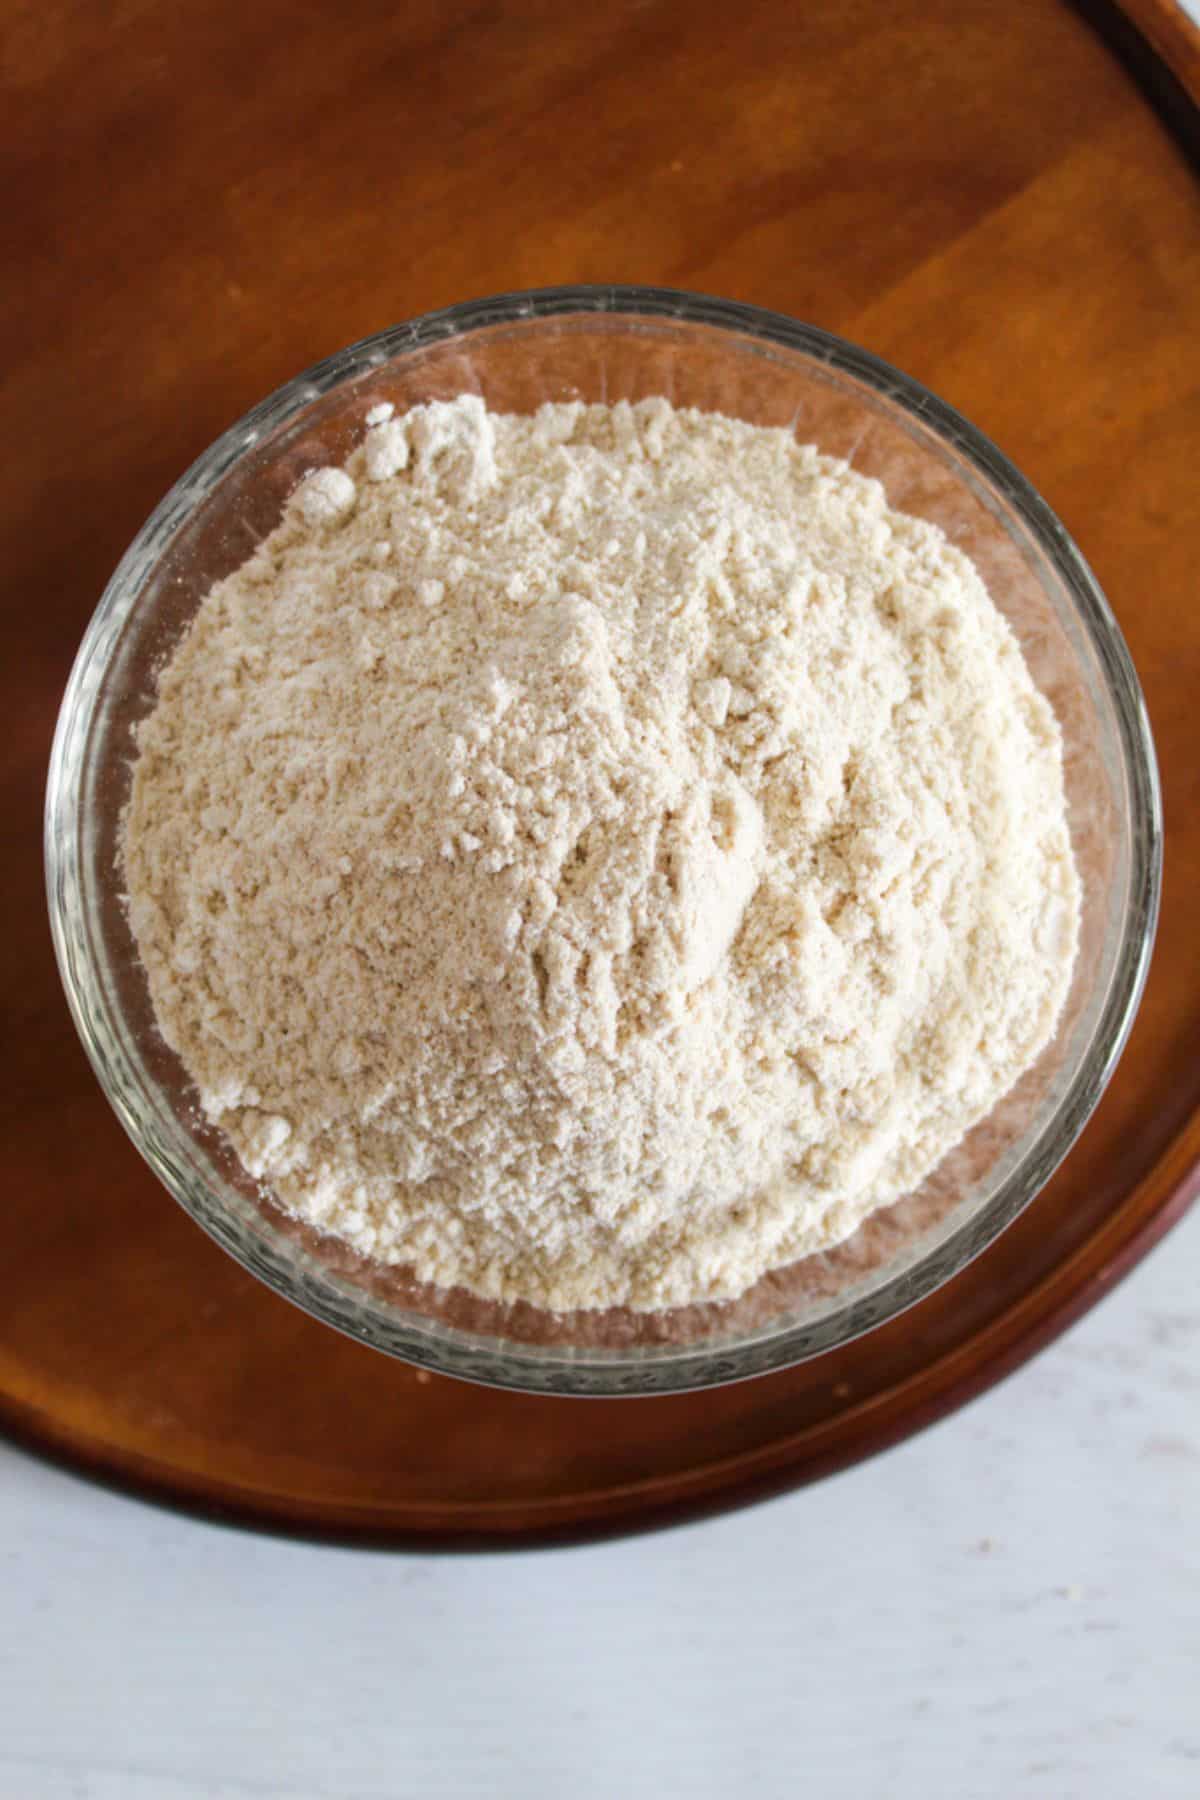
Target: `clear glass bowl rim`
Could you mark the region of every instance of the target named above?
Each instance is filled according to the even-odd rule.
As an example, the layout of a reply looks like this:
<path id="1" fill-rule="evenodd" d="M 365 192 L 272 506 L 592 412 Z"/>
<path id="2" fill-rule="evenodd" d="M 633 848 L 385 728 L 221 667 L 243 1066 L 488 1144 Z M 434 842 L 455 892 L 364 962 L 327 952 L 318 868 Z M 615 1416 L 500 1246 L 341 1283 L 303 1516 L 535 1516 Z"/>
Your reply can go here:
<path id="1" fill-rule="evenodd" d="M 500 294 L 439 309 L 367 337 L 310 367 L 268 395 L 215 440 L 177 481 L 143 525 L 113 573 L 81 642 L 62 700 L 49 766 L 45 816 L 45 858 L 49 914 L 56 956 L 72 1017 L 102 1088 L 139 1152 L 187 1213 L 246 1269 L 300 1308 L 361 1342 L 419 1366 L 497 1387 L 551 1394 L 604 1396 L 679 1392 L 779 1370 L 848 1342 L 917 1303 L 974 1260 L 1040 1191 L 1076 1141 L 1098 1103 L 1128 1038 L 1148 973 L 1161 892 L 1162 838 L 1161 796 L 1151 730 L 1139 683 L 1119 626 L 1097 581 L 1064 526 L 1026 478 L 982 432 L 916 380 L 847 340 L 773 311 L 686 291 L 632 284 L 562 286 Z M 399 357 L 494 326 L 590 314 L 695 324 L 804 354 L 866 385 L 922 423 L 993 485 L 1044 554 L 1066 589 L 1098 659 L 1113 705 L 1129 803 L 1130 861 L 1127 903 L 1113 977 L 1087 1053 L 1038 1137 L 990 1200 L 911 1267 L 810 1323 L 780 1327 L 746 1341 L 612 1350 L 543 1347 L 473 1335 L 432 1319 L 398 1314 L 299 1256 L 293 1244 L 250 1239 L 216 1194 L 184 1170 L 137 1098 L 123 1050 L 109 1026 L 89 951 L 80 875 L 77 807 L 92 707 L 108 651 L 136 602 L 155 558 L 243 453 L 322 395 Z"/>

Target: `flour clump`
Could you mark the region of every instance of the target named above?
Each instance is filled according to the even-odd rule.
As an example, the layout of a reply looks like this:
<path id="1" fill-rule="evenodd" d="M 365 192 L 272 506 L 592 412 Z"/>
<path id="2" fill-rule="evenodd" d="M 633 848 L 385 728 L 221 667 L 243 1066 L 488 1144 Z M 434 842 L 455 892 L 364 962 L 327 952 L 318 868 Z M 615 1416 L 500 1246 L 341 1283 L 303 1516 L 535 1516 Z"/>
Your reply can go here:
<path id="1" fill-rule="evenodd" d="M 160 1028 L 249 1171 L 301 1220 L 428 1281 L 549 1308 L 658 1308 L 738 1295 L 770 1269 L 843 1239 L 874 1209 L 910 1191 L 1014 1082 L 1051 1037 L 1069 982 L 1079 915 L 1056 722 L 972 564 L 933 526 L 890 510 L 881 486 L 787 435 L 649 400 L 634 406 L 547 405 L 533 416 L 496 415 L 467 395 L 400 414 L 379 405 L 345 467 L 307 475 L 272 535 L 203 601 L 141 725 L 120 854 L 130 916 Z"/>

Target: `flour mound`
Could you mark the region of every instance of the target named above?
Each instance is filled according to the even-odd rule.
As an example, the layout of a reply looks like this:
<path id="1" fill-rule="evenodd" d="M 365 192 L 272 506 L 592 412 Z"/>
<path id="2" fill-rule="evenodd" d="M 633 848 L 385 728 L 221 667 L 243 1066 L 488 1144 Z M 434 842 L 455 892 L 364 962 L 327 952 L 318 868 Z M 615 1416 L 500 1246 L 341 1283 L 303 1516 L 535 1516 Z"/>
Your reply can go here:
<path id="1" fill-rule="evenodd" d="M 130 916 L 160 1027 L 249 1171 L 300 1219 L 432 1282 L 550 1308 L 661 1307 L 738 1295 L 768 1270 L 845 1238 L 870 1211 L 909 1191 L 1014 1082 L 1050 1038 L 1068 986 L 1079 917 L 1056 723 L 975 570 L 935 527 L 889 510 L 881 486 L 786 435 L 668 405 L 545 406 L 533 417 L 494 415 L 469 396 L 397 416 L 379 406 L 346 469 L 313 472 L 253 558 L 210 592 L 162 677 L 154 709 L 142 725 L 121 850 Z"/>

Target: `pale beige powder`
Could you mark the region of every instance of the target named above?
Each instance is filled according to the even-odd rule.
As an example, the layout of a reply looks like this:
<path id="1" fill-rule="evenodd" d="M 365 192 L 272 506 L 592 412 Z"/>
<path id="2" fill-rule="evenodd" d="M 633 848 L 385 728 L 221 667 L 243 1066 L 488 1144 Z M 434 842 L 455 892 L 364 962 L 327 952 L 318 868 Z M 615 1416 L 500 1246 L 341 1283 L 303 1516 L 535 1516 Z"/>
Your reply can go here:
<path id="1" fill-rule="evenodd" d="M 1068 985 L 1079 915 L 1056 724 L 970 562 L 933 527 L 889 510 L 879 485 L 779 433 L 667 405 L 545 407 L 534 417 L 495 416 L 468 397 L 394 418 L 380 407 L 345 470 L 319 470 L 302 483 L 279 529 L 204 601 L 143 725 L 123 841 L 130 914 L 161 1028 L 249 1169 L 297 1216 L 427 1280 L 559 1309 L 620 1304 L 646 1309 L 739 1294 L 770 1268 L 845 1238 L 869 1211 L 911 1189 L 1029 1065 L 1051 1034 Z"/>

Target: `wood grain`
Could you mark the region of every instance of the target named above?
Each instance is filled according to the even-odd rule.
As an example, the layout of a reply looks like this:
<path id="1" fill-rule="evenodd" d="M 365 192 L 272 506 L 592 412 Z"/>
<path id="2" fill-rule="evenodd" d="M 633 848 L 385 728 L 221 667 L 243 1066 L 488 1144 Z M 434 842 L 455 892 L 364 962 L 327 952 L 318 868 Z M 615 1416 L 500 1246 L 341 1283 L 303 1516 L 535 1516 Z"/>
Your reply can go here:
<path id="1" fill-rule="evenodd" d="M 0 954 L 0 1126 L 6 1202 L 0 1224 L 0 1415 L 23 1436 L 113 1478 L 262 1523 L 355 1536 L 491 1543 L 653 1522 L 811 1477 L 906 1433 L 1004 1371 L 1098 1295 L 1185 1203 L 1200 1144 L 1200 948 L 1189 898 L 1200 882 L 1196 460 L 1200 442 L 1200 200 L 1182 147 L 1080 11 L 1050 0 L 867 0 L 811 5 L 616 0 L 606 8 L 348 0 L 334 15 L 314 4 L 4 3 L 4 207 L 13 279 L 2 287 L 7 441 L 0 520 L 13 644 L 0 676 L 9 745 L 0 780 L 10 899 Z M 56 708 L 78 639 L 113 565 L 148 510 L 191 457 L 256 398 L 315 358 L 398 319 L 475 294 L 564 281 L 619 279 L 699 288 L 779 308 L 856 339 L 925 380 L 1000 442 L 1064 517 L 1113 600 L 1145 686 L 1162 762 L 1169 852 L 1159 950 L 1132 1044 L 1099 1113 L 1053 1185 L 980 1262 L 908 1316 L 817 1364 L 727 1390 L 660 1401 L 583 1403 L 484 1392 L 394 1365 L 305 1319 L 226 1260 L 168 1200 L 122 1136 L 73 1037 L 48 946 L 39 855 L 41 787 Z M 1196 94 L 1195 36 L 1168 7 L 1146 0 L 1131 9 Z"/>

